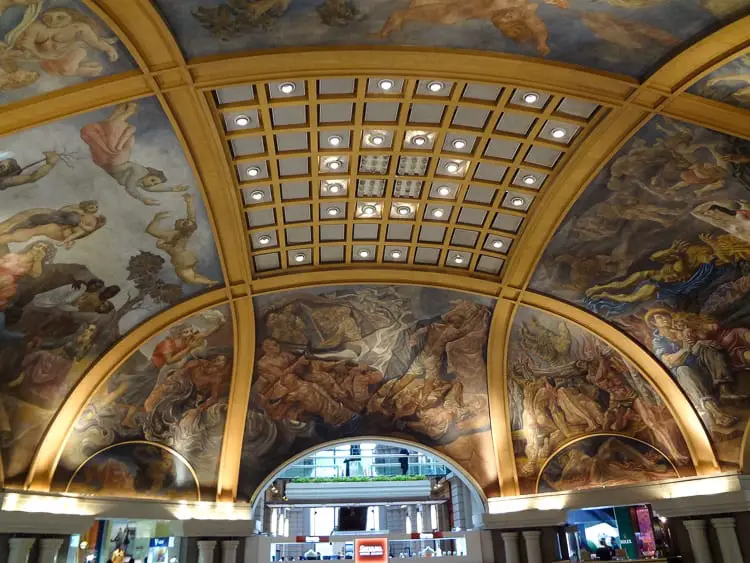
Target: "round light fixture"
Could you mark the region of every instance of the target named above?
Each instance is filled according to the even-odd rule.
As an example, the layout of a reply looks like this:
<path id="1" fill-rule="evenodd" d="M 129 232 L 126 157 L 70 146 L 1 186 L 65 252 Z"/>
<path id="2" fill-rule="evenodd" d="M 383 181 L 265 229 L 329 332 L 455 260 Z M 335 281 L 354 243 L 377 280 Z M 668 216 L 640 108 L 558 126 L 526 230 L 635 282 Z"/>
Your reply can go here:
<path id="1" fill-rule="evenodd" d="M 523 198 L 519 197 L 513 197 L 510 201 L 511 205 L 512 205 L 516 207 L 521 207 L 525 204 L 525 200 Z"/>
<path id="2" fill-rule="evenodd" d="M 294 256 L 294 260 L 299 263 L 305 261 L 306 257 L 306 255 L 302 253 L 299 253 Z"/>
<path id="3" fill-rule="evenodd" d="M 416 136 L 412 138 L 412 144 L 416 145 L 417 146 L 422 146 L 426 144 L 427 142 L 427 138 L 423 136 L 419 135 L 421 136 Z"/>
<path id="4" fill-rule="evenodd" d="M 237 116 L 236 116 L 234 121 L 236 125 L 241 126 L 239 127 L 244 127 L 250 124 L 251 121 L 249 117 L 245 115 L 239 115 Z"/>
<path id="5" fill-rule="evenodd" d="M 376 213 L 377 209 L 375 206 L 371 205 L 366 205 L 362 207 L 362 213 L 369 216 L 373 215 Z"/>
<path id="6" fill-rule="evenodd" d="M 453 148 L 457 150 L 461 150 L 465 148 L 467 145 L 466 141 L 463 139 L 454 139 L 452 143 Z"/>
<path id="7" fill-rule="evenodd" d="M 444 88 L 444 84 L 441 82 L 437 81 L 433 81 L 428 83 L 427 87 L 431 92 L 435 93 L 439 92 Z"/>
<path id="8" fill-rule="evenodd" d="M 262 235 L 258 237 L 258 243 L 261 245 L 266 245 L 270 244 L 271 240 L 272 240 L 270 236 L 268 235 Z"/>
<path id="9" fill-rule="evenodd" d="M 377 146 L 384 144 L 386 138 L 382 135 L 377 134 L 375 135 L 371 135 L 370 138 L 370 143 L 374 145 L 379 145 Z"/>
<path id="10" fill-rule="evenodd" d="M 444 210 L 440 208 L 435 208 L 437 209 L 433 209 L 431 213 L 433 217 L 440 218 L 444 216 Z"/>
<path id="11" fill-rule="evenodd" d="M 497 249 L 501 249 L 504 245 L 503 241 L 499 240 L 495 240 L 492 244 L 493 248 Z"/>
<path id="12" fill-rule="evenodd" d="M 79 543 L 79 547 L 82 551 L 83 550 L 87 549 L 89 545 L 88 541 L 84 540 Z"/>
<path id="13" fill-rule="evenodd" d="M 334 160 L 327 163 L 327 168 L 331 170 L 339 170 L 343 165 L 342 161 L 338 160 Z"/>
<path id="14" fill-rule="evenodd" d="M 390 252 L 390 254 L 391 258 L 396 259 L 401 259 L 399 258 L 403 255 L 402 254 L 400 250 L 394 250 Z"/>
<path id="15" fill-rule="evenodd" d="M 337 135 L 333 135 L 328 138 L 328 141 L 329 145 L 334 146 L 338 146 L 340 145 L 342 141 L 342 137 Z"/>
<path id="16" fill-rule="evenodd" d="M 363 249 L 358 252 L 359 257 L 364 258 L 368 258 L 370 254 L 368 250 L 364 249 Z"/>
<path id="17" fill-rule="evenodd" d="M 522 182 L 527 185 L 532 185 L 536 183 L 536 179 L 533 175 L 527 175 L 522 178 Z"/>
<path id="18" fill-rule="evenodd" d="M 251 177 L 255 177 L 259 176 L 261 171 L 259 167 L 255 166 L 251 166 L 246 169 L 246 171 L 247 175 Z"/>
<path id="19" fill-rule="evenodd" d="M 458 264 L 462 264 L 464 262 L 464 258 L 460 255 L 458 255 L 458 254 L 454 256 L 454 263 Z"/>
<path id="20" fill-rule="evenodd" d="M 438 188 L 438 194 L 445 197 L 450 196 L 451 192 L 450 188 L 446 186 L 442 186 Z"/>
<path id="21" fill-rule="evenodd" d="M 381 90 L 387 91 L 391 90 L 394 86 L 394 82 L 392 80 L 388 79 L 383 79 L 378 82 L 378 86 Z"/>
<path id="22" fill-rule="evenodd" d="M 330 216 L 336 216 L 338 215 L 340 210 L 336 207 L 329 207 L 327 210 L 327 214 Z"/>
<path id="23" fill-rule="evenodd" d="M 400 206 L 398 207 L 397 208 L 397 213 L 400 215 L 405 216 L 410 214 L 411 213 L 411 209 L 407 206 Z"/>
<path id="24" fill-rule="evenodd" d="M 291 82 L 286 82 L 281 84 L 280 84 L 278 88 L 284 94 L 290 94 L 294 92 L 296 88 L 295 84 Z"/>
<path id="25" fill-rule="evenodd" d="M 259 190 L 254 190 L 256 191 L 251 192 L 250 196 L 252 200 L 258 201 L 262 200 L 264 198 L 264 194 L 263 192 Z"/>
<path id="26" fill-rule="evenodd" d="M 339 183 L 332 183 L 327 186 L 328 191 L 335 194 L 340 192 L 343 188 L 343 185 Z"/>
<path id="27" fill-rule="evenodd" d="M 450 162 L 445 165 L 445 167 L 446 171 L 452 174 L 453 174 L 457 173 L 460 167 L 458 163 L 454 162 Z"/>
<path id="28" fill-rule="evenodd" d="M 565 129 L 559 128 L 555 128 L 551 130 L 551 134 L 553 138 L 558 139 L 565 137 L 567 133 L 566 133 Z"/>
<path id="29" fill-rule="evenodd" d="M 524 102 L 528 104 L 532 104 L 536 103 L 539 99 L 539 95 L 537 93 L 533 92 L 529 92 L 525 94 L 524 93 L 523 98 Z"/>

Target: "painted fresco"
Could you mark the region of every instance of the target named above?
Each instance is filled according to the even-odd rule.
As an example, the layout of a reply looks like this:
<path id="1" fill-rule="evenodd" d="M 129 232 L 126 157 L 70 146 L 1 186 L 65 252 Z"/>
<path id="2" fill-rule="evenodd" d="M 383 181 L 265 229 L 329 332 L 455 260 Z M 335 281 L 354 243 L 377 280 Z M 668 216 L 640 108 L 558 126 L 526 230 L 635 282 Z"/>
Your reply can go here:
<path id="1" fill-rule="evenodd" d="M 192 470 L 183 458 L 168 449 L 144 442 L 129 442 L 105 449 L 97 453 L 83 463 L 69 483 L 66 491 L 84 495 L 91 495 L 117 497 L 164 498 L 199 501 L 199 489 Z"/>
<path id="2" fill-rule="evenodd" d="M 538 473 L 549 455 L 569 441 L 591 433 L 612 432 L 633 436 L 656 446 L 670 457 L 674 464 L 690 473 L 692 466 L 686 444 L 673 417 L 655 390 L 630 363 L 595 336 L 574 324 L 545 313 L 522 307 L 515 316 L 508 349 L 511 426 L 519 483 L 522 493 L 534 493 Z"/>
<path id="3" fill-rule="evenodd" d="M 240 478 L 240 495 L 248 498 L 263 479 L 288 458 L 308 448 L 333 439 L 363 436 L 399 437 L 435 448 L 466 469 L 485 490 L 498 487 L 490 424 L 486 377 L 486 347 L 492 301 L 446 290 L 401 286 L 353 286 L 289 292 L 255 298 L 258 347 L 245 433 Z"/>
<path id="4" fill-rule="evenodd" d="M 663 58 L 704 31 L 748 10 L 748 0 L 608 0 L 593 3 L 588 0 L 157 0 L 187 56 L 194 57 L 265 48 L 317 45 L 409 45 L 488 50 L 540 57 L 637 76 L 647 73 Z"/>
<path id="5" fill-rule="evenodd" d="M 735 60 L 711 73 L 689 89 L 690 93 L 750 110 L 750 54 Z"/>
<path id="6" fill-rule="evenodd" d="M 39 440 L 58 407 L 92 362 L 121 336 L 157 312 L 221 282 L 221 271 L 208 219 L 189 166 L 168 121 L 155 99 L 146 100 L 85 114 L 0 139 L 0 369 L 0 469 L 6 480 L 21 480 Z"/>
<path id="7" fill-rule="evenodd" d="M 534 276 L 531 287 L 577 304 L 609 321 L 649 348 L 667 368 L 699 413 L 712 436 L 719 459 L 725 469 L 736 468 L 744 429 L 750 413 L 750 299 L 750 143 L 687 124 L 654 118 L 631 140 L 583 193 L 552 240 Z"/>
<path id="8" fill-rule="evenodd" d="M 79 0 L 0 0 L 0 101 L 1 105 L 49 92 L 97 78 L 123 72 L 135 68 L 133 61 L 114 33 Z"/>
<path id="9" fill-rule="evenodd" d="M 195 315 L 152 338 L 103 385 L 81 414 L 67 443 L 58 468 L 57 483 L 66 482 L 72 472 L 89 456 L 103 448 L 125 441 L 146 440 L 169 447 L 187 459 L 198 475 L 201 487 L 211 488 L 216 486 L 233 365 L 233 335 L 229 307 L 221 306 Z"/>
<path id="10" fill-rule="evenodd" d="M 539 480 L 537 491 L 541 493 L 644 483 L 681 477 L 668 459 L 660 452 L 647 444 L 631 438 L 613 435 L 600 435 L 577 441 L 558 452 L 554 456 L 544 468 Z"/>

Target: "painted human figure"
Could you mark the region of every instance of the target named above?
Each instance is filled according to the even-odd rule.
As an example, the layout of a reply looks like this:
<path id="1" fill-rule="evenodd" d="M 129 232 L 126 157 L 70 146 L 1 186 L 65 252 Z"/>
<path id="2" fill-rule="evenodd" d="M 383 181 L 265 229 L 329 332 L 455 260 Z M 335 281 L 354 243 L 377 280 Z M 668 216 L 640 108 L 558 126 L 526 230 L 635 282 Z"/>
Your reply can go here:
<path id="1" fill-rule="evenodd" d="M 59 209 L 32 209 L 17 213 L 0 224 L 0 245 L 6 245 L 10 243 L 22 243 L 39 236 L 47 237 L 67 249 L 71 248 L 77 240 L 86 237 L 103 227 L 106 223 L 106 217 L 98 213 L 99 209 L 98 202 L 91 200 L 87 200 L 76 204 L 65 206 Z"/>
<path id="2" fill-rule="evenodd" d="M 59 161 L 59 154 L 52 151 L 43 152 L 45 158 L 41 161 L 30 164 L 22 168 L 14 158 L 8 158 L 0 160 L 0 191 L 33 183 L 45 177 L 49 174 Z M 0 72 L 0 91 L 2 91 L 2 75 Z"/>
<path id="3" fill-rule="evenodd" d="M 141 190 L 152 193 L 169 192 L 183 192 L 189 188 L 185 185 L 165 186 L 167 178 L 161 170 L 144 166 L 131 160 L 131 153 L 135 143 L 136 128 L 127 121 L 137 112 L 136 103 L 128 103 L 117 107 L 109 117 L 103 121 L 87 124 L 81 130 L 81 138 L 89 145 L 93 162 L 111 176 L 129 195 L 147 205 L 159 205 L 159 201 L 143 196 Z"/>
<path id="4" fill-rule="evenodd" d="M 0 257 L 0 338 L 5 332 L 5 312 L 16 297 L 20 280 L 26 276 L 36 278 L 42 274 L 43 263 L 51 258 L 51 249 L 46 243 L 36 242 L 19 252 L 6 254 Z"/>
<path id="5" fill-rule="evenodd" d="M 146 232 L 159 240 L 156 244 L 157 248 L 168 254 L 177 276 L 183 283 L 199 285 L 213 285 L 218 282 L 196 272 L 195 268 L 198 262 L 198 258 L 193 251 L 188 249 L 188 242 L 197 229 L 197 223 L 195 209 L 192 197 L 187 193 L 183 197 L 186 204 L 186 217 L 175 220 L 173 230 L 163 230 L 160 226 L 161 221 L 169 216 L 169 212 L 161 212 L 157 213 L 147 227 Z"/>

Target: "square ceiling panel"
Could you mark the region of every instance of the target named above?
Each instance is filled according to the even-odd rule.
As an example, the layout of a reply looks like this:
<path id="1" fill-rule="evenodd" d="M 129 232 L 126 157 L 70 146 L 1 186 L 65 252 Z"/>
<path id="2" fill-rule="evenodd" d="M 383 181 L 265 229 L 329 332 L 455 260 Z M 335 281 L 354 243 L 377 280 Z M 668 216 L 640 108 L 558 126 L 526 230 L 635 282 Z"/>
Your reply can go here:
<path id="1" fill-rule="evenodd" d="M 455 200 L 459 189 L 459 185 L 455 183 L 443 181 L 439 181 L 432 183 L 429 196 L 431 198 L 451 200 Z"/>
<path id="2" fill-rule="evenodd" d="M 412 124 L 440 124 L 446 106 L 439 104 L 432 104 L 414 103 L 411 105 L 408 122 Z"/>
<path id="3" fill-rule="evenodd" d="M 462 99 L 471 100 L 480 100 L 495 103 L 499 97 L 503 87 L 489 84 L 475 83 L 469 83 L 466 86 L 462 95 Z"/>
<path id="4" fill-rule="evenodd" d="M 219 104 L 225 104 L 241 102 L 249 102 L 255 100 L 255 95 L 253 86 L 249 85 L 242 85 L 240 86 L 236 86 L 220 88 L 215 91 L 217 100 Z"/>
<path id="5" fill-rule="evenodd" d="M 532 116 L 524 114 L 509 112 L 505 112 L 499 119 L 495 129 L 500 132 L 523 136 L 526 136 L 536 118 Z"/>
<path id="6" fill-rule="evenodd" d="M 261 180 L 269 178 L 268 164 L 267 161 L 250 161 L 245 163 L 237 164 L 236 168 L 239 180 L 244 182 Z"/>
<path id="7" fill-rule="evenodd" d="M 403 80 L 391 77 L 373 77 L 368 79 L 367 86 L 367 93 L 374 95 L 400 95 L 403 88 Z"/>
<path id="8" fill-rule="evenodd" d="M 320 249 L 320 259 L 321 263 L 340 263 L 344 262 L 345 248 L 344 246 L 322 246 Z"/>
<path id="9" fill-rule="evenodd" d="M 306 95 L 306 85 L 304 80 L 292 80 L 288 81 L 282 81 L 272 82 L 268 84 L 268 95 L 271 100 L 277 100 L 295 98 L 304 98 Z"/>
<path id="10" fill-rule="evenodd" d="M 481 186 L 477 186 L 471 185 L 467 191 L 465 198 L 466 201 L 474 203 L 491 204 L 493 200 L 497 190 L 493 188 Z"/>
<path id="11" fill-rule="evenodd" d="M 504 263 L 504 260 L 494 257 L 485 255 L 481 255 L 477 263 L 476 269 L 480 272 L 489 274 L 498 275 L 500 272 Z"/>
<path id="12" fill-rule="evenodd" d="M 283 207 L 284 220 L 286 223 L 305 222 L 312 220 L 311 207 L 308 203 L 303 205 L 287 205 Z"/>
<path id="13" fill-rule="evenodd" d="M 261 126 L 257 110 L 253 109 L 240 109 L 242 110 L 227 111 L 222 113 L 226 131 L 234 132 L 258 130 Z"/>
<path id="14" fill-rule="evenodd" d="M 513 93 L 510 100 L 510 104 L 536 109 L 542 109 L 551 97 L 551 94 L 536 90 L 524 88 L 518 88 Z"/>
<path id="15" fill-rule="evenodd" d="M 444 151 L 468 154 L 472 152 L 476 141 L 476 135 L 449 132 L 446 135 L 443 145 L 443 149 Z"/>
<path id="16" fill-rule="evenodd" d="M 493 229 L 499 230 L 512 233 L 516 233 L 520 227 L 523 219 L 520 217 L 500 212 L 496 214 L 496 215 L 491 225 Z"/>
<path id="17" fill-rule="evenodd" d="M 440 250 L 435 248 L 425 247 L 418 247 L 415 253 L 414 262 L 419 264 L 434 265 L 438 265 L 440 254 Z"/>
<path id="18" fill-rule="evenodd" d="M 462 246 L 472 248 L 475 246 L 478 239 L 479 234 L 478 232 L 464 229 L 455 229 L 451 239 L 451 245 L 456 246 Z"/>
<path id="19" fill-rule="evenodd" d="M 293 133 L 280 133 L 275 135 L 276 147 L 277 152 L 304 151 L 309 149 L 308 134 L 303 132 L 295 132 Z"/>
<path id="20" fill-rule="evenodd" d="M 343 241 L 346 237 L 345 225 L 341 224 L 333 224 L 331 225 L 322 225 L 319 227 L 320 241 Z"/>
<path id="21" fill-rule="evenodd" d="M 274 210 L 269 208 L 264 209 L 260 209 L 247 212 L 248 225 L 250 228 L 274 225 L 276 222 Z"/>
<path id="22" fill-rule="evenodd" d="M 393 132 L 389 130 L 379 129 L 366 129 L 362 134 L 362 140 L 361 147 L 367 149 L 386 149 L 391 148 L 393 141 Z"/>
<path id="23" fill-rule="evenodd" d="M 287 256 L 288 262 L 290 266 L 303 266 L 312 264 L 313 261 L 312 256 L 312 250 L 308 248 L 299 249 L 291 250 L 287 251 Z"/>
<path id="24" fill-rule="evenodd" d="M 247 188 L 243 188 L 242 192 L 245 205 L 254 205 L 272 202 L 272 191 L 270 185 L 266 184 L 267 185 L 259 185 Z"/>
<path id="25" fill-rule="evenodd" d="M 412 234 L 412 225 L 404 224 L 395 224 L 393 223 L 388 225 L 387 230 L 386 239 L 389 241 L 410 241 Z"/>
<path id="26" fill-rule="evenodd" d="M 457 251 L 452 249 L 448 251 L 445 262 L 446 266 L 457 268 L 466 269 L 469 267 L 472 256 L 472 253 Z"/>
<path id="27" fill-rule="evenodd" d="M 452 206 L 445 204 L 428 203 L 425 208 L 424 216 L 424 220 L 431 221 L 436 221 L 447 222 L 450 218 Z"/>
<path id="28" fill-rule="evenodd" d="M 487 162 L 481 162 L 477 168 L 474 175 L 474 178 L 490 182 L 498 183 L 502 182 L 508 167 L 503 165 L 489 163 Z"/>
<path id="29" fill-rule="evenodd" d="M 418 96 L 440 97 L 445 98 L 450 96 L 453 88 L 453 82 L 439 79 L 427 79 L 418 81 L 416 92 Z"/>
<path id="30" fill-rule="evenodd" d="M 539 138 L 549 141 L 564 144 L 570 144 L 575 136 L 579 128 L 578 126 L 565 122 L 557 120 L 547 120 L 544 124 L 539 134 Z"/>
<path id="31" fill-rule="evenodd" d="M 386 155 L 360 155 L 359 170 L 360 173 L 369 174 L 387 174 L 390 161 L 390 157 Z"/>
<path id="32" fill-rule="evenodd" d="M 386 262 L 406 262 L 408 258 L 408 247 L 403 246 L 387 245 L 384 251 L 383 260 Z"/>
<path id="33" fill-rule="evenodd" d="M 324 103 L 319 105 L 319 121 L 321 124 L 332 123 L 339 123 L 343 122 L 348 123 L 352 122 L 353 110 L 353 103 Z"/>
<path id="34" fill-rule="evenodd" d="M 309 159 L 306 157 L 296 157 L 294 158 L 285 158 L 279 159 L 279 175 L 282 177 L 301 176 L 309 174 Z"/>
<path id="35" fill-rule="evenodd" d="M 333 130 L 327 129 L 324 131 L 319 131 L 319 145 L 320 149 L 329 149 L 333 150 L 338 149 L 346 149 L 350 148 L 350 142 L 351 132 L 347 129 L 337 129 Z"/>
<path id="36" fill-rule="evenodd" d="M 318 94 L 322 96 L 335 95 L 353 95 L 355 91 L 355 78 L 327 78 L 318 81 Z"/>
<path id="37" fill-rule="evenodd" d="M 568 115 L 584 119 L 589 119 L 597 109 L 599 106 L 597 104 L 583 100 L 572 98 L 564 98 L 556 109 L 557 112 Z"/>
<path id="38" fill-rule="evenodd" d="M 278 252 L 273 253 L 261 254 L 253 257 L 253 261 L 256 271 L 261 272 L 278 269 L 280 268 L 280 256 Z"/>
<path id="39" fill-rule="evenodd" d="M 393 196 L 399 198 L 418 198 L 420 197 L 423 185 L 423 181 L 419 180 L 413 180 L 397 179 L 394 184 Z"/>
<path id="40" fill-rule="evenodd" d="M 541 188 L 547 176 L 546 174 L 533 170 L 529 170 L 521 168 L 515 174 L 512 184 L 524 188 L 537 190 Z"/>
<path id="41" fill-rule="evenodd" d="M 272 229 L 267 231 L 254 233 L 250 237 L 251 245 L 253 250 L 260 250 L 278 247 L 278 240 L 276 231 Z"/>
<path id="42" fill-rule="evenodd" d="M 524 162 L 549 168 L 554 167 L 561 156 L 562 152 L 551 148 L 538 146 L 532 146 L 524 158 Z"/>
<path id="43" fill-rule="evenodd" d="M 320 195 L 323 197 L 345 197 L 348 190 L 348 179 L 338 178 L 333 179 L 328 179 L 320 181 Z"/>
<path id="44" fill-rule="evenodd" d="M 370 123 L 393 123 L 397 122 L 400 104 L 395 102 L 368 102 L 365 104 L 364 121 Z"/>
<path id="45" fill-rule="evenodd" d="M 433 148 L 437 133 L 420 130 L 407 130 L 405 134 L 403 146 L 407 149 L 424 150 L 430 150 Z"/>
<path id="46" fill-rule="evenodd" d="M 319 172 L 325 174 L 333 174 L 337 175 L 347 172 L 349 167 L 349 161 L 347 156 L 339 154 L 337 155 L 332 154 L 329 156 L 320 156 L 318 160 L 319 168 Z"/>
<path id="47" fill-rule="evenodd" d="M 281 196 L 283 201 L 306 199 L 310 198 L 310 183 L 307 181 L 294 181 L 292 182 L 283 182 L 281 185 Z"/>
<path id="48" fill-rule="evenodd" d="M 438 243 L 438 244 L 442 243 L 445 235 L 446 229 L 445 227 L 432 225 L 422 225 L 420 229 L 418 240 L 419 242 Z"/>
<path id="49" fill-rule="evenodd" d="M 266 152 L 264 140 L 262 136 L 248 136 L 246 137 L 240 137 L 231 140 L 232 152 L 235 157 L 247 156 L 251 155 L 262 154 Z"/>
<path id="50" fill-rule="evenodd" d="M 320 203 L 319 212 L 320 221 L 346 220 L 346 214 L 347 206 L 346 202 L 331 202 L 329 203 Z"/>
<path id="51" fill-rule="evenodd" d="M 296 125 L 303 125 L 307 123 L 307 117 L 306 106 L 301 105 L 299 106 L 284 106 L 272 108 L 272 122 L 274 127 L 280 127 Z"/>
<path id="52" fill-rule="evenodd" d="M 422 176 L 426 175 L 427 169 L 430 161 L 429 157 L 405 156 L 401 156 L 399 159 L 397 173 L 402 176 Z"/>
<path id="53" fill-rule="evenodd" d="M 352 249 L 352 261 L 359 262 L 370 262 L 375 261 L 377 249 L 374 245 L 363 245 L 354 245 Z"/>
<path id="54" fill-rule="evenodd" d="M 379 225 L 366 223 L 367 224 L 359 223 L 355 223 L 353 227 L 353 231 L 352 236 L 353 240 L 377 240 L 379 231 Z"/>
<path id="55" fill-rule="evenodd" d="M 504 195 L 501 205 L 503 208 L 523 211 L 527 211 L 533 201 L 534 197 L 509 190 Z"/>
<path id="56" fill-rule="evenodd" d="M 471 107 L 459 107 L 456 111 L 453 117 L 452 124 L 459 127 L 465 127 L 479 130 L 483 129 L 491 112 L 487 109 Z"/>
<path id="57" fill-rule="evenodd" d="M 456 222 L 463 224 L 481 226 L 483 223 L 487 215 L 487 211 L 481 210 L 482 209 L 468 208 L 465 207 L 461 209 Z"/>
<path id="58" fill-rule="evenodd" d="M 386 180 L 366 179 L 360 179 L 357 183 L 357 197 L 372 197 L 379 198 L 384 196 L 386 184 Z"/>
<path id="59" fill-rule="evenodd" d="M 489 234 L 486 238 L 483 248 L 490 251 L 505 254 L 509 251 L 512 243 L 512 239 L 499 235 Z"/>
<path id="60" fill-rule="evenodd" d="M 308 226 L 301 227 L 285 228 L 286 241 L 288 245 L 307 244 L 312 243 L 312 229 Z"/>
<path id="61" fill-rule="evenodd" d="M 520 142 L 514 140 L 493 138 L 489 142 L 485 150 L 485 156 L 495 158 L 507 160 L 513 160 L 520 146 Z"/>

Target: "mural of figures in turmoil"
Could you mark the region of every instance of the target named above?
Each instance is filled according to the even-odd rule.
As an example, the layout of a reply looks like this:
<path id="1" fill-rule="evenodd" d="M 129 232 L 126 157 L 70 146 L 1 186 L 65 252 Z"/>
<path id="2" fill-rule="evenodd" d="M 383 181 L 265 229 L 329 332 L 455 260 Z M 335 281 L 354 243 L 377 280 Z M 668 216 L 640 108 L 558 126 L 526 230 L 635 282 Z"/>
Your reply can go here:
<path id="1" fill-rule="evenodd" d="M 614 435 L 598 435 L 577 441 L 558 452 L 545 466 L 540 476 L 536 491 L 541 493 L 557 491 L 576 490 L 598 487 L 634 484 L 678 478 L 680 475 L 671 463 L 661 452 L 645 443 L 631 438 Z"/>
<path id="2" fill-rule="evenodd" d="M 317 45 L 410 45 L 478 49 L 542 57 L 640 77 L 653 68 L 658 61 L 710 28 L 740 15 L 747 7 L 745 0 L 609 0 L 593 3 L 589 0 L 156 0 L 189 58 L 266 48 Z"/>
<path id="3" fill-rule="evenodd" d="M 221 272 L 208 218 L 189 166 L 166 117 L 154 99 L 88 113 L 0 139 L 0 373 L 0 475 L 7 483 L 22 479 L 41 436 L 58 407 L 92 362 L 122 335 L 161 310 L 221 282 Z"/>
<path id="4" fill-rule="evenodd" d="M 185 460 L 171 450 L 144 442 L 128 442 L 104 449 L 85 461 L 70 480 L 67 491 L 83 495 L 91 495 L 116 497 L 165 498 L 185 500 L 200 500 L 198 485 L 193 472 Z"/>
<path id="5" fill-rule="evenodd" d="M 664 364 L 700 414 L 712 437 L 723 468 L 736 468 L 745 423 L 750 415 L 750 299 L 750 143 L 703 129 L 658 118 L 648 123 L 618 154 L 583 193 L 552 240 L 533 278 L 532 288 L 575 303 L 610 321 L 650 349 Z"/>
<path id="6" fill-rule="evenodd" d="M 533 493 L 539 471 L 550 454 L 569 441 L 587 434 L 602 432 L 615 432 L 635 437 L 655 445 L 667 454 L 675 465 L 690 473 L 692 469 L 688 451 L 677 424 L 657 393 L 629 363 L 595 336 L 574 324 L 545 313 L 522 307 L 515 315 L 508 352 L 511 424 L 519 484 L 522 493 Z"/>
<path id="7" fill-rule="evenodd" d="M 0 0 L 0 106 L 5 104 L 80 83 L 97 77 L 110 75 L 135 68 L 134 64 L 114 33 L 79 0 Z"/>
<path id="8" fill-rule="evenodd" d="M 297 452 L 333 439 L 369 435 L 404 438 L 438 449 L 466 469 L 484 489 L 498 486 L 490 428 L 486 376 L 486 347 L 491 308 L 489 300 L 444 290 L 401 286 L 352 286 L 290 292 L 255 298 L 258 347 L 244 442 L 240 479 L 240 494 L 249 497 L 260 482 L 280 464 Z"/>
<path id="9" fill-rule="evenodd" d="M 735 60 L 711 73 L 688 90 L 695 94 L 746 109 L 750 109 L 750 54 Z"/>
<path id="10" fill-rule="evenodd" d="M 216 485 L 233 364 L 233 334 L 228 306 L 221 306 L 195 315 L 151 339 L 134 355 L 102 386 L 77 420 L 60 461 L 55 481 L 62 486 L 85 459 L 101 449 L 123 441 L 146 440 L 169 447 L 185 458 L 193 466 L 204 491 Z"/>

